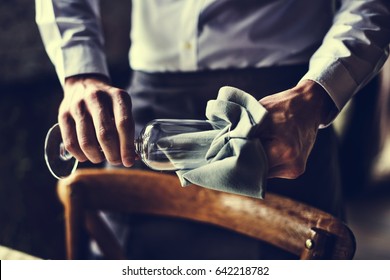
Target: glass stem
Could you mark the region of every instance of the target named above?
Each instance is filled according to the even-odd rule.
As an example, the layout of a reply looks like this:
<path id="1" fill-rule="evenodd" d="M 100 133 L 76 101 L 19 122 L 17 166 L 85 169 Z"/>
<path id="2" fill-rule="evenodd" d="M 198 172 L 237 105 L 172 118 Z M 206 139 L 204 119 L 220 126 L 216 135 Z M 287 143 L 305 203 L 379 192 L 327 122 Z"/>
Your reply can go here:
<path id="1" fill-rule="evenodd" d="M 60 148 L 59 155 L 60 159 L 64 161 L 67 161 L 74 157 L 65 149 L 65 146 L 61 141 L 60 145 L 59 150 Z"/>
<path id="2" fill-rule="evenodd" d="M 138 137 L 134 139 L 134 145 L 136 154 L 140 157 L 141 157 L 142 145 L 142 138 L 140 137 Z"/>

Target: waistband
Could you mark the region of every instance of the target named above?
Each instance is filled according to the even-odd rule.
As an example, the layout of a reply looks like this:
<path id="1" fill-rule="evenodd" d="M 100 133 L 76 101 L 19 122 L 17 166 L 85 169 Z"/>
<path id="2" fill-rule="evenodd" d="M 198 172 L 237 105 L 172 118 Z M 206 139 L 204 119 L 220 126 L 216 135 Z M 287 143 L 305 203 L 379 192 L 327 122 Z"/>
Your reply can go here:
<path id="1" fill-rule="evenodd" d="M 281 82 L 286 80 L 298 82 L 308 69 L 308 64 L 300 65 L 280 66 L 260 68 L 227 69 L 219 70 L 205 70 L 193 72 L 153 72 L 133 71 L 133 77 L 131 81 L 145 85 L 147 84 L 151 86 L 166 87 L 197 86 L 202 85 L 207 86 L 211 84 L 242 83 L 247 83 L 272 84 Z"/>

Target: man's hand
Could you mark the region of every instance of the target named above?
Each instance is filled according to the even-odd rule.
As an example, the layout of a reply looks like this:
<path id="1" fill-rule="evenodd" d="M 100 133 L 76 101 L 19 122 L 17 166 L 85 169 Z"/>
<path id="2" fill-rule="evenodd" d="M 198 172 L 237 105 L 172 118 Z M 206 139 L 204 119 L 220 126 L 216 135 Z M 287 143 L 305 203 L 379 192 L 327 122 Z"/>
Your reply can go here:
<path id="1" fill-rule="evenodd" d="M 99 163 L 106 159 L 109 163 L 117 165 L 122 164 L 128 167 L 133 165 L 135 157 L 134 142 L 134 124 L 131 111 L 131 100 L 127 92 L 111 86 L 105 77 L 96 75 L 81 75 L 67 78 L 65 82 L 64 91 L 64 97 L 59 110 L 58 120 L 65 148 L 78 160 L 82 162 L 89 160 L 94 163 Z"/>
<path id="2" fill-rule="evenodd" d="M 305 170 L 307 160 L 315 141 L 319 125 L 325 124 L 330 113 L 335 109 L 335 105 L 325 90 L 318 84 L 309 80 L 305 80 L 300 82 L 297 86 L 291 89 L 265 97 L 259 101 L 267 110 L 268 114 L 261 129 L 260 127 L 259 135 L 266 152 L 269 164 L 269 178 L 279 178 L 294 179 L 301 175 Z"/>

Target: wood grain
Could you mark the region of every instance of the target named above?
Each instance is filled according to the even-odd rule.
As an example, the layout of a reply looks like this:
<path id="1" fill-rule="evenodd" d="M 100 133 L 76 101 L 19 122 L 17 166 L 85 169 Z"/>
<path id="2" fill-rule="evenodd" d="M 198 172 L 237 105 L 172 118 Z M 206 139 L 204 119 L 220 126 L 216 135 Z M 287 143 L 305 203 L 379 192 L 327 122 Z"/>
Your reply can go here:
<path id="1" fill-rule="evenodd" d="M 305 259 L 352 259 L 355 251 L 355 239 L 349 228 L 339 220 L 327 213 L 291 199 L 270 193 L 262 200 L 211 190 L 193 185 L 182 188 L 176 176 L 148 171 L 134 170 L 109 170 L 86 169 L 78 171 L 68 178 L 58 182 L 58 194 L 65 208 L 65 215 L 67 231 L 68 258 L 79 258 L 81 255 L 79 251 L 80 241 L 76 235 L 82 236 L 81 232 L 85 229 L 85 211 L 106 210 L 157 215 L 182 218 L 217 225 L 257 239 L 265 241 Z M 101 247 L 107 247 L 106 241 L 111 239 L 100 238 L 99 242 Z M 308 239 L 312 240 L 313 245 L 309 250 L 305 245 Z M 110 256 L 123 257 L 122 253 L 114 254 L 110 252 Z M 90 232 L 93 226 L 89 225 Z"/>

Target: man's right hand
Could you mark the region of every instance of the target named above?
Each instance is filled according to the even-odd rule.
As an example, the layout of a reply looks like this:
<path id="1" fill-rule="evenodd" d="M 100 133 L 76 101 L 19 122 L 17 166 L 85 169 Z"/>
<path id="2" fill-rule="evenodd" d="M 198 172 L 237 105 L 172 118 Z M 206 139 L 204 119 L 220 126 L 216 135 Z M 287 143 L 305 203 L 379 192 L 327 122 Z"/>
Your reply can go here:
<path id="1" fill-rule="evenodd" d="M 127 167 L 133 166 L 135 160 L 134 137 L 134 124 L 131 109 L 131 101 L 130 97 L 126 91 L 113 87 L 109 84 L 108 79 L 103 76 L 95 75 L 81 75 L 66 78 L 64 88 L 64 97 L 59 110 L 58 120 L 65 148 L 80 162 L 88 160 L 94 163 L 99 163 L 106 159 L 111 164 L 117 165 L 122 164 Z"/>

